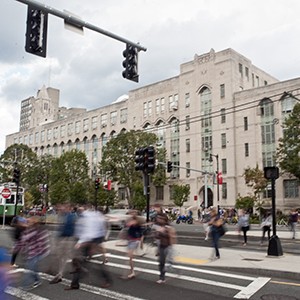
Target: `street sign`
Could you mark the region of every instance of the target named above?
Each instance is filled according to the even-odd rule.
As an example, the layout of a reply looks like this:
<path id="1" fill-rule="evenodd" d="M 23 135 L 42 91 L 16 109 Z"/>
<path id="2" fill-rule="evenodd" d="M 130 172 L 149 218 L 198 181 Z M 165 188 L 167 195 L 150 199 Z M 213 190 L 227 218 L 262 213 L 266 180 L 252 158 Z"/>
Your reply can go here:
<path id="1" fill-rule="evenodd" d="M 11 193 L 10 189 L 6 188 L 4 188 L 1 193 L 2 197 L 6 199 L 10 198 L 11 197 Z"/>

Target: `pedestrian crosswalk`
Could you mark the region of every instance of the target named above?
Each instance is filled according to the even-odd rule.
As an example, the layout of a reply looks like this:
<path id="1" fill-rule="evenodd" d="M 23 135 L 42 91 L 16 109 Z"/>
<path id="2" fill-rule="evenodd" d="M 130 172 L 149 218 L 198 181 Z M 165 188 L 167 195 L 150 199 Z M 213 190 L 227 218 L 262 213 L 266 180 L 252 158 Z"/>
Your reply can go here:
<path id="1" fill-rule="evenodd" d="M 231 291 L 233 298 L 238 299 L 248 299 L 269 282 L 271 278 L 250 276 L 235 274 L 228 272 L 222 272 L 204 268 L 185 265 L 172 265 L 172 272 L 167 272 L 167 278 L 173 281 L 167 281 L 167 283 L 177 285 L 177 283 L 195 283 L 200 286 L 203 285 L 208 285 L 217 289 L 225 289 Z M 102 288 L 86 283 L 80 283 L 80 290 L 94 295 L 101 296 L 105 299 L 146 300 L 148 297 L 142 297 L 121 292 L 114 289 L 115 288 L 107 289 Z M 140 258 L 134 259 L 135 271 L 140 275 L 134 280 L 147 276 L 151 278 L 155 281 L 159 276 L 158 265 L 157 261 Z M 18 299 L 25 300 L 49 300 L 54 299 L 47 296 L 41 296 L 43 285 L 36 289 L 25 291 L 17 287 L 12 286 L 6 289 L 6 293 Z M 108 260 L 107 265 L 110 270 L 118 270 L 119 273 L 126 272 L 129 267 L 127 262 L 128 258 L 126 256 L 111 253 L 107 253 Z M 102 260 L 98 255 L 89 260 L 89 263 L 95 265 L 102 264 Z M 43 281 L 50 282 L 54 276 L 44 273 L 39 273 Z M 64 278 L 60 284 L 66 286 L 70 286 L 71 281 Z M 27 270 L 19 268 L 13 272 L 27 272 Z"/>

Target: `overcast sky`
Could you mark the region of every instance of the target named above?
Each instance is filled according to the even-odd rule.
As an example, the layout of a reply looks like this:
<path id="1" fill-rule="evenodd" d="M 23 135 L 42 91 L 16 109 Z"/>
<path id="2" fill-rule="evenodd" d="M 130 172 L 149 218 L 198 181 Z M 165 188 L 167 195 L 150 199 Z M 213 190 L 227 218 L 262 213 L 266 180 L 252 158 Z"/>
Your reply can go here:
<path id="1" fill-rule="evenodd" d="M 257 66 L 280 80 L 285 80 L 300 76 L 300 0 L 294 0 L 134 0 L 37 0 L 60 11 L 68 10 L 89 23 L 134 42 L 138 42 L 148 50 L 139 54 L 139 66 L 140 82 L 136 83 L 123 79 L 122 54 L 126 44 L 87 29 L 83 36 L 65 29 L 63 20 L 49 14 L 48 27 L 47 58 L 42 58 L 25 52 L 25 31 L 28 6 L 15 0 L 0 0 L 0 136 L 0 156 L 5 149 L 5 135 L 19 131 L 20 102 L 30 96 L 36 96 L 37 90 L 44 85 L 60 89 L 61 94 L 60 106 L 73 107 L 81 107 L 92 109 L 109 104 L 130 90 L 178 75 L 180 64 L 192 60 L 195 54 L 204 54 L 212 48 L 216 51 L 232 48 L 248 58 Z"/>

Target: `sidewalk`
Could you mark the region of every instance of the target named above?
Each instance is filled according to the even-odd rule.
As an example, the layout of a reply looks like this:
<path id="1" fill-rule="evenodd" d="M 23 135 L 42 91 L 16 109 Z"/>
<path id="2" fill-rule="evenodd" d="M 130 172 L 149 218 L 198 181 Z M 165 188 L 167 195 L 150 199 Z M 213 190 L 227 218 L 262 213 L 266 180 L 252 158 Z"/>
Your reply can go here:
<path id="1" fill-rule="evenodd" d="M 220 248 L 221 259 L 215 260 L 211 260 L 210 258 L 214 253 L 213 249 L 209 247 L 194 246 L 178 244 L 174 246 L 175 250 L 175 262 L 180 264 L 181 263 L 200 266 L 210 268 L 216 267 L 245 272 L 255 274 L 258 276 L 277 277 L 281 277 L 290 278 L 296 280 L 300 280 L 300 268 L 297 267 L 300 259 L 299 255 L 285 254 L 284 252 L 282 256 L 268 256 L 267 252 L 249 251 L 247 250 L 247 246 L 243 249 Z M 118 246 L 118 244 L 122 244 L 122 241 L 119 240 L 115 241 L 108 241 L 104 244 L 108 250 L 120 252 L 125 254 L 127 250 L 126 246 Z M 157 260 L 155 253 L 155 248 L 146 249 L 146 253 L 140 250 L 135 254 L 138 256 L 142 256 L 153 260 Z M 291 238 L 291 232 L 287 231 L 277 231 L 277 237 L 287 239 Z M 248 236 L 261 236 L 261 231 L 250 230 Z M 228 231 L 225 235 L 237 235 L 237 231 Z"/>

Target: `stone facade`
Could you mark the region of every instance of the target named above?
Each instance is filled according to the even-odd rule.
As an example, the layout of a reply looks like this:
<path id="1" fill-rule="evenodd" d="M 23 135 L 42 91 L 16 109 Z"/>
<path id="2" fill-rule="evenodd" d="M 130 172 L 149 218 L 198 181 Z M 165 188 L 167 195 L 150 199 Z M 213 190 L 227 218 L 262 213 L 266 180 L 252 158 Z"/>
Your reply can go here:
<path id="1" fill-rule="evenodd" d="M 89 111 L 85 109 L 68 109 L 59 107 L 59 91 L 51 88 L 42 88 L 38 93 L 36 98 L 32 97 L 22 101 L 22 108 L 25 112 L 21 114 L 20 131 L 6 136 L 6 147 L 16 143 L 25 143 L 39 154 L 48 153 L 57 156 L 70 149 L 76 148 L 86 153 L 91 167 L 91 177 L 101 157 L 101 151 L 107 140 L 123 130 L 142 129 L 156 133 L 160 139 L 157 147 L 166 147 L 168 159 L 181 168 L 173 168 L 168 184 L 161 190 L 155 187 L 151 187 L 151 203 L 158 202 L 164 205 L 173 205 L 170 196 L 170 187 L 176 182 L 190 185 L 191 189 L 190 199 L 185 206 L 198 206 L 205 200 L 210 204 L 226 207 L 233 207 L 239 194 L 244 196 L 251 191 L 245 185 L 243 174 L 245 168 L 258 166 L 262 168 L 273 164 L 272 154 L 276 148 L 278 138 L 282 136 L 282 121 L 288 111 L 283 109 L 284 105 L 291 103 L 300 86 L 300 79 L 296 79 L 280 82 L 275 78 L 253 65 L 250 60 L 230 48 L 216 53 L 213 49 L 202 55 L 195 55 L 193 60 L 182 64 L 179 75 L 153 84 L 129 91 L 128 95 L 109 105 Z M 295 206 L 299 198 L 298 193 L 292 191 L 293 184 L 281 177 L 277 182 L 277 206 L 281 209 Z M 217 186 L 212 175 L 218 168 L 223 174 L 223 186 Z M 209 172 L 205 177 L 204 171 Z"/>

